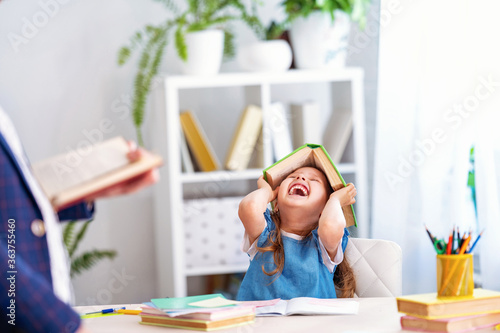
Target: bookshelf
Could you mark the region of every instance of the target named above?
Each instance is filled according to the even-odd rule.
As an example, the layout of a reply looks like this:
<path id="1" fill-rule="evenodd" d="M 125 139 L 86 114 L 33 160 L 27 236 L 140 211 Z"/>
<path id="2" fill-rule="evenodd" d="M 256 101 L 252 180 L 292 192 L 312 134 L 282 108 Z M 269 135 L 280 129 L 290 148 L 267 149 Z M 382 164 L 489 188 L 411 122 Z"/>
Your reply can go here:
<path id="1" fill-rule="evenodd" d="M 362 69 L 353 67 L 330 71 L 293 70 L 281 73 L 224 73 L 213 76 L 198 76 L 178 75 L 165 77 L 153 96 L 152 129 L 152 150 L 164 156 L 165 163 L 161 170 L 161 180 L 155 187 L 154 203 L 155 219 L 155 240 L 158 292 L 163 297 L 181 297 L 187 294 L 187 277 L 205 275 L 244 272 L 248 264 L 227 265 L 219 264 L 203 267 L 187 267 L 185 252 L 186 246 L 183 216 L 183 206 L 185 202 L 185 187 L 207 184 L 230 183 L 239 181 L 256 183 L 256 179 L 261 175 L 262 169 L 250 169 L 242 171 L 231 171 L 219 170 L 211 172 L 183 173 L 181 168 L 180 127 L 179 115 L 183 97 L 188 90 L 233 89 L 240 86 L 245 103 L 251 102 L 261 106 L 264 116 L 263 127 L 269 126 L 266 120 L 266 112 L 272 102 L 281 97 L 274 93 L 276 85 L 282 91 L 294 85 L 318 84 L 326 88 L 328 98 L 335 99 L 332 108 L 347 108 L 352 112 L 353 122 L 352 144 L 348 146 L 353 162 L 337 164 L 338 169 L 347 181 L 354 179 L 358 192 L 355 208 L 359 226 L 356 233 L 360 237 L 367 237 L 369 224 L 367 193 L 362 190 L 367 188 L 363 79 L 364 74 Z M 271 165 L 273 159 L 268 131 L 263 131 L 263 162 L 265 166 Z M 222 124 L 220 131 L 232 132 L 234 129 Z M 216 102 L 224 104 L 224 98 Z M 225 156 L 218 156 L 222 162 Z M 211 197 L 205 193 L 203 197 Z"/>

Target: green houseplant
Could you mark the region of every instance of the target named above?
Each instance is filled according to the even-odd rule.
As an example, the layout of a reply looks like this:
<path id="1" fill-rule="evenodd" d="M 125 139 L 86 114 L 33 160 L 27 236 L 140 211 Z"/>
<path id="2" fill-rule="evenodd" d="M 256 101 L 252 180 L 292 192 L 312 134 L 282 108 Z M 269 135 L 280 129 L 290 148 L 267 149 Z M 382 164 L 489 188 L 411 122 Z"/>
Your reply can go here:
<path id="1" fill-rule="evenodd" d="M 189 51 L 186 40 L 187 34 L 201 31 L 211 28 L 221 29 L 224 33 L 223 55 L 226 60 L 235 54 L 234 37 L 228 27 L 228 23 L 232 21 L 242 21 L 256 31 L 260 31 L 262 26 L 256 14 L 256 0 L 248 0 L 251 8 L 247 10 L 247 5 L 241 0 L 186 0 L 187 9 L 180 11 L 172 0 L 153 0 L 162 3 L 173 16 L 157 25 L 148 25 L 143 29 L 135 33 L 131 38 L 129 45 L 121 48 L 119 52 L 118 62 L 121 66 L 128 61 L 135 50 L 140 49 L 140 53 L 137 73 L 135 77 L 132 110 L 133 119 L 137 134 L 137 139 L 140 145 L 144 145 L 141 130 L 144 117 L 144 110 L 148 95 L 152 88 L 153 79 L 157 74 L 163 59 L 165 49 L 169 41 L 173 38 L 177 53 L 183 61 L 187 61 L 189 57 Z"/>
<path id="2" fill-rule="evenodd" d="M 351 22 L 355 22 L 363 29 L 366 23 L 366 14 L 371 0 L 286 0 L 281 3 L 286 13 L 286 21 L 290 26 L 290 38 L 294 54 L 295 65 L 299 68 L 306 69 L 335 68 L 344 67 L 347 55 L 347 48 Z"/>
<path id="3" fill-rule="evenodd" d="M 74 230 L 77 226 L 77 221 L 73 220 L 66 223 L 66 224 L 63 230 L 63 240 L 67 250 L 71 262 L 70 271 L 71 278 L 80 274 L 84 271 L 89 269 L 103 259 L 107 258 L 110 259 L 114 259 L 117 254 L 115 250 L 100 250 L 94 249 L 78 255 L 75 253 L 86 232 L 91 220 L 84 222 L 78 230 Z"/>
<path id="4" fill-rule="evenodd" d="M 331 16 L 332 22 L 335 18 L 335 11 L 339 11 L 347 13 L 350 17 L 352 21 L 358 23 L 361 28 L 364 28 L 366 21 L 366 14 L 371 0 L 285 0 L 282 4 L 287 15 L 287 21 L 290 23 L 299 17 L 307 17 L 313 13 L 319 11 L 327 13 Z"/>

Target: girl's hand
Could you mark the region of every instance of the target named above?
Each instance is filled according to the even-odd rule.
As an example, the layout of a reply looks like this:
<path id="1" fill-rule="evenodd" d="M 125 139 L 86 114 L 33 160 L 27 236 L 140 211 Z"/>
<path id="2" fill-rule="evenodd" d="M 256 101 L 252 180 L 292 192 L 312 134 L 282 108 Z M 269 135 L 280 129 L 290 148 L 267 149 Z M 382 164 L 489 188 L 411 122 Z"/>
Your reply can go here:
<path id="1" fill-rule="evenodd" d="M 257 182 L 258 188 L 258 189 L 262 189 L 267 190 L 269 194 L 268 198 L 268 202 L 274 201 L 277 196 L 279 190 L 279 186 L 278 185 L 274 191 L 264 178 L 263 176 L 260 176 Z"/>
<path id="2" fill-rule="evenodd" d="M 342 207 L 354 204 L 356 202 L 355 197 L 357 193 L 355 186 L 351 183 L 349 183 L 343 188 L 334 192 L 330 195 L 330 198 L 336 198 L 339 202 L 341 206 Z"/>

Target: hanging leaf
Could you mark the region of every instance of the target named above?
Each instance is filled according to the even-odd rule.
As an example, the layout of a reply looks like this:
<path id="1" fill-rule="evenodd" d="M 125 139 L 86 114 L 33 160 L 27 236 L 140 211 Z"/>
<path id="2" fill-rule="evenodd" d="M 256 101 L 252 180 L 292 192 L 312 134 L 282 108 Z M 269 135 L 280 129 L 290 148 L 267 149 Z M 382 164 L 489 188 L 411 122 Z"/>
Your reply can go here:
<path id="1" fill-rule="evenodd" d="M 113 250 L 92 250 L 76 257 L 72 260 L 71 267 L 71 277 L 75 276 L 82 273 L 83 271 L 88 270 L 96 264 L 101 260 L 106 258 L 110 259 L 114 259 L 117 253 Z"/>

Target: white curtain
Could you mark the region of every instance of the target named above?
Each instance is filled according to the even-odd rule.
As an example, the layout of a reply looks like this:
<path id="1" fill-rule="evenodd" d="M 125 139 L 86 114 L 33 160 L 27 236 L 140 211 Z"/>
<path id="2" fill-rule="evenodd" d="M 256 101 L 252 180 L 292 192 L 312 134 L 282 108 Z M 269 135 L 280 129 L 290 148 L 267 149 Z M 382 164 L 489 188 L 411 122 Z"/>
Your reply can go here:
<path id="1" fill-rule="evenodd" d="M 485 226 L 485 232 L 478 245 L 483 284 L 484 288 L 500 290 L 500 260 L 492 257 L 498 257 L 500 240 L 500 135 L 500 40 L 498 36 L 500 25 L 497 15 L 500 11 L 500 1 L 480 0 L 405 1 L 381 0 L 379 63 L 379 96 L 374 174 L 372 237 L 394 240 L 403 248 L 403 290 L 405 294 L 436 291 L 435 250 L 425 230 L 424 224 L 438 237 L 446 237 L 454 225 L 465 231 L 471 228 L 476 236 Z M 476 149 L 476 183 L 478 214 L 477 219 L 467 179 L 469 170 L 469 150 L 474 145 Z"/>

